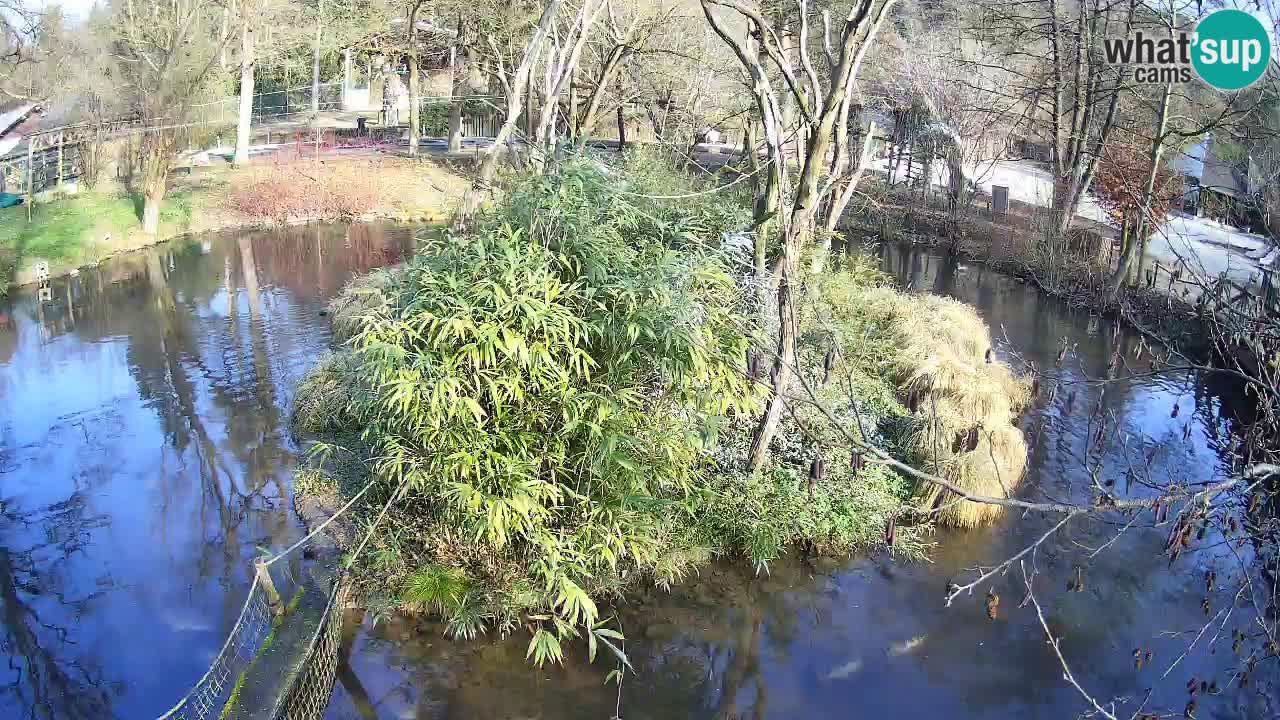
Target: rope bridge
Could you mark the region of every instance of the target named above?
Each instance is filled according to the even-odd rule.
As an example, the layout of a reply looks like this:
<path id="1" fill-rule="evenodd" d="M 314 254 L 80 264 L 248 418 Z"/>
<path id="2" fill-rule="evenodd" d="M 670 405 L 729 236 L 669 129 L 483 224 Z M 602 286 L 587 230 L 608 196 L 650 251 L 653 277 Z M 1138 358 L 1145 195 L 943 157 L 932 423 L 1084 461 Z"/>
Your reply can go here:
<path id="1" fill-rule="evenodd" d="M 172 709 L 160 716 L 159 720 L 204 720 L 214 714 L 220 714 L 229 696 L 230 687 L 248 667 L 270 629 L 273 614 L 265 592 L 260 585 L 259 577 L 255 576 L 239 618 L 209 670 Z"/>
<path id="2" fill-rule="evenodd" d="M 172 709 L 160 716 L 158 720 L 221 720 L 230 716 L 240 698 L 239 692 L 260 654 L 267 649 L 266 640 L 279 625 L 277 621 L 283 609 L 269 582 L 260 574 L 255 576 L 239 618 L 208 671 Z M 343 576 L 334 580 L 318 624 L 306 647 L 306 652 L 285 684 L 269 715 L 270 720 L 321 720 L 328 705 L 334 687 L 344 611 L 351 594 L 350 585 Z"/>
<path id="3" fill-rule="evenodd" d="M 299 672 L 279 700 L 272 715 L 272 720 L 317 720 L 323 716 L 331 697 L 335 682 L 344 611 L 351 591 L 348 583 L 341 578 L 334 585 L 320 625 L 311 641 Z"/>
<path id="4" fill-rule="evenodd" d="M 276 555 L 255 562 L 255 574 L 239 617 L 207 672 L 175 706 L 157 720 L 227 720 L 233 717 L 251 670 L 269 646 L 268 638 L 278 639 L 276 633 L 282 626 L 282 619 L 289 609 L 280 596 L 271 573 L 271 566 L 309 542 L 342 514 L 351 508 L 376 482 L 372 480 L 335 513 L 300 540 Z M 340 573 L 334 579 L 316 628 L 299 662 L 280 673 L 288 675 L 269 714 L 269 720 L 321 720 L 328 705 L 334 686 L 344 612 L 352 593 L 346 574 Z M 403 488 L 392 494 L 351 558 L 361 553 L 393 502 L 401 496 Z M 292 578 L 287 563 L 279 566 L 289 586 L 299 588 L 292 606 L 302 599 L 302 585 Z M 260 716 L 268 717 L 264 709 Z"/>

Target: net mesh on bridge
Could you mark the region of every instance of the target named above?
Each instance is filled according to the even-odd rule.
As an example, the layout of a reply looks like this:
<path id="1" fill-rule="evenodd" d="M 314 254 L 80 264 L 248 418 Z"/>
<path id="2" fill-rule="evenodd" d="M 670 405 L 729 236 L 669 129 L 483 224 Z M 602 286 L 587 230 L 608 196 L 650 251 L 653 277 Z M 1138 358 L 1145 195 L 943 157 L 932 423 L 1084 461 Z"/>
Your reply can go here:
<path id="1" fill-rule="evenodd" d="M 274 618 L 268 594 L 255 576 L 238 620 L 207 672 L 171 710 L 160 716 L 157 720 L 215 720 L 222 717 L 238 683 L 252 669 L 254 660 L 271 630 Z M 270 720 L 320 720 L 324 715 L 334 688 L 344 612 L 350 596 L 349 582 L 337 577 L 318 625 L 294 674 L 281 694 L 270 716 Z"/>
<path id="2" fill-rule="evenodd" d="M 323 716 L 331 698 L 335 683 L 344 614 L 350 592 L 349 583 L 340 577 L 335 582 L 320 623 L 308 647 L 300 668 L 281 697 L 272 715 L 272 720 L 320 720 Z"/>
<path id="3" fill-rule="evenodd" d="M 272 622 L 272 613 L 267 595 L 255 576 L 239 617 L 222 648 L 211 664 L 210 669 L 172 709 L 160 716 L 159 720 L 204 720 L 220 716 L 234 686 L 253 660 L 270 630 Z"/>

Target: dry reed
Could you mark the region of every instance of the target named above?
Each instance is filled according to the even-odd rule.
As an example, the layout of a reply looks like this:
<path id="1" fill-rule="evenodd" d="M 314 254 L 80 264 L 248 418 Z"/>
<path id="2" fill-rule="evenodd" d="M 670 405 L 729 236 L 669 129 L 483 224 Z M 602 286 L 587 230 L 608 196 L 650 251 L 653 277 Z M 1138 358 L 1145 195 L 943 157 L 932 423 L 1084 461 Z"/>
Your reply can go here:
<path id="1" fill-rule="evenodd" d="M 887 287 L 868 287 L 861 295 L 862 311 L 868 313 L 894 336 L 900 350 L 891 361 L 890 374 L 917 422 L 906 441 L 924 468 L 979 496 L 1007 497 L 1014 492 L 1023 478 L 1027 454 L 1024 436 L 1014 423 L 1030 398 L 1029 384 L 997 360 L 987 361 L 991 340 L 988 328 L 972 307 L 948 298 L 929 295 L 908 295 Z M 917 495 L 919 509 L 932 513 L 939 524 L 970 529 L 991 522 L 1001 514 L 1001 506 L 967 501 L 935 485 L 924 485 Z"/>

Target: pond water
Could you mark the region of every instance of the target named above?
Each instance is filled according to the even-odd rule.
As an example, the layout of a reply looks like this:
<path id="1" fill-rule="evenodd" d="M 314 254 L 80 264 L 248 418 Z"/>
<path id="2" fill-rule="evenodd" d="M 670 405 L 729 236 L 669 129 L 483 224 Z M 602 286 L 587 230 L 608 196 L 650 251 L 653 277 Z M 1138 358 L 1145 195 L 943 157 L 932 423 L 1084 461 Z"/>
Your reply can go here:
<path id="1" fill-rule="evenodd" d="M 353 274 L 397 260 L 412 248 L 409 229 L 375 226 L 293 228 L 278 232 L 239 233 L 173 243 L 117 259 L 52 284 L 43 303 L 37 288 L 22 288 L 0 306 L 0 658 L 0 718 L 153 718 L 171 707 L 204 672 L 240 612 L 250 580 L 247 571 L 258 547 L 279 547 L 301 535 L 290 504 L 290 479 L 297 452 L 286 429 L 291 389 L 329 343 L 328 321 L 317 313 Z"/>
<path id="2" fill-rule="evenodd" d="M 525 657 L 527 637 L 462 645 L 441 637 L 439 627 L 351 614 L 335 698 L 327 718 L 517 718 L 576 719 L 908 717 L 1062 719 L 1086 709 L 1047 645 L 1033 607 L 1019 608 L 1026 586 L 1017 569 L 990 584 L 1002 599 L 998 620 L 987 620 L 984 588 L 944 607 L 944 587 L 977 565 L 995 565 L 1044 533 L 1056 519 L 1011 515 L 991 528 L 960 534 L 940 533 L 930 564 L 899 564 L 882 555 L 817 563 L 778 562 L 768 576 L 756 576 L 740 563 L 720 563 L 670 593 L 652 592 L 621 609 L 627 652 L 635 668 L 620 689 L 604 682 L 609 663 L 588 664 L 583 653 L 571 654 L 564 668 L 531 669 Z M 1236 664 L 1228 640 L 1219 640 L 1214 654 L 1196 650 L 1162 681 L 1160 677 L 1205 623 L 1203 569 L 1216 566 L 1224 579 L 1234 562 L 1226 550 L 1191 553 L 1170 571 L 1162 550 L 1166 531 L 1134 526 L 1093 559 L 1087 556 L 1118 533 L 1118 524 L 1080 521 L 1070 524 L 1035 554 L 1037 595 L 1075 677 L 1101 701 L 1121 696 L 1140 699 L 1152 688 L 1147 710 L 1183 714 L 1189 677 L 1214 678 L 1225 688 Z M 1042 394 L 1023 422 L 1035 441 L 1022 494 L 1039 499 L 1087 499 L 1088 466 L 1105 478 L 1122 477 L 1130 462 L 1140 467 L 1151 454 L 1151 470 L 1194 483 L 1216 478 L 1226 469 L 1219 455 L 1228 422 L 1215 390 L 1197 375 L 1180 374 L 1150 382 L 1079 386 L 1070 411 L 1065 390 L 1051 401 Z M 880 248 L 882 266 L 910 288 L 950 295 L 975 305 L 993 328 L 1002 356 L 1016 354 L 1051 368 L 1063 338 L 1080 349 L 1063 367 L 1066 380 L 1102 376 L 1117 345 L 1130 358 L 1139 338 L 1103 319 L 1075 312 L 1008 277 L 927 253 Z M 1270 717 L 1268 696 L 1250 691 L 1231 691 L 1200 701 L 1199 717 Z M 1097 424 L 1089 419 L 1100 402 L 1109 421 L 1102 448 L 1086 445 Z M 1135 671 L 1133 649 L 1153 652 L 1152 663 Z M 1065 592 L 1078 571 L 1085 581 L 1083 592 Z M 1231 598 L 1219 589 L 1210 600 L 1219 607 Z"/>
<path id="3" fill-rule="evenodd" d="M 350 276 L 411 252 L 410 230 L 382 226 L 317 226 L 181 242 L 118 259 L 53 285 L 43 302 L 33 287 L 0 304 L 0 650 L 8 661 L 0 691 L 0 717 L 151 718 L 169 707 L 204 671 L 235 619 L 249 582 L 246 570 L 260 547 L 281 547 L 301 534 L 290 507 L 290 473 L 300 451 L 289 438 L 286 415 L 293 386 L 329 343 L 328 322 L 318 311 Z M 1048 529 L 1045 517 L 1011 515 L 993 527 L 960 535 L 939 534 L 931 564 L 900 564 L 880 555 L 820 562 L 778 562 L 766 577 L 733 563 L 718 564 L 670 593 L 650 592 L 620 610 L 634 671 L 619 688 L 604 682 L 608 664 L 590 665 L 576 649 L 563 668 L 532 669 L 525 660 L 525 637 L 454 644 L 432 626 L 349 611 L 330 718 L 775 718 L 907 716 L 1063 718 L 1085 707 L 1065 681 L 1031 608 L 1018 608 L 1026 589 L 1017 570 L 991 583 L 1002 599 L 999 619 L 987 620 L 981 590 L 944 608 L 943 586 L 976 565 L 997 563 Z M 1046 543 L 1035 556 L 1037 594 L 1077 679 L 1100 699 L 1151 694 L 1150 709 L 1181 713 L 1188 677 L 1215 677 L 1224 687 L 1235 662 L 1228 643 L 1189 654 L 1163 682 L 1159 677 L 1204 623 L 1202 568 L 1235 562 L 1223 547 L 1186 556 L 1171 572 L 1160 553 L 1164 531 L 1134 526 L 1093 559 L 1090 551 L 1113 537 L 1119 526 L 1080 520 Z M 1112 479 L 1151 454 L 1153 470 L 1195 483 L 1220 476 L 1226 423 L 1218 390 L 1193 374 L 1137 384 L 1083 385 L 1068 411 L 1066 393 L 1040 398 L 1023 422 L 1035 440 L 1023 493 L 1034 498 L 1087 498 L 1087 466 Z M 1101 374 L 1118 343 L 1127 355 L 1139 340 L 1104 320 L 1072 311 L 1005 276 L 924 253 L 882 248 L 883 266 L 913 288 L 949 294 L 976 305 L 1001 339 L 999 350 L 1051 366 L 1063 337 L 1080 348 L 1063 370 L 1068 377 Z M 1262 717 L 1269 695 L 1233 690 L 1202 702 L 1200 717 Z M 1098 403 L 1110 420 L 1102 451 L 1088 444 Z M 1131 654 L 1136 646 L 1154 652 L 1153 663 L 1136 672 Z M 1087 580 L 1084 592 L 1064 592 L 1078 571 Z M 1217 591 L 1214 608 L 1230 602 Z"/>

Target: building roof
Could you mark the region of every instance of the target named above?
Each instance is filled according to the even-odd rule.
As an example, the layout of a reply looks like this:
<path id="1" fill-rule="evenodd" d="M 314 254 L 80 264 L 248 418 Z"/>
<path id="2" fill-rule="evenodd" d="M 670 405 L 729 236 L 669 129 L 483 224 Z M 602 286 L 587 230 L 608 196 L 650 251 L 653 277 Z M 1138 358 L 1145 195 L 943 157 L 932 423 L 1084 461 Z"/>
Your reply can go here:
<path id="1" fill-rule="evenodd" d="M 37 108 L 36 103 L 16 103 L 5 106 L 0 106 L 0 136 L 1 138 L 27 117 L 31 112 Z"/>
<path id="2" fill-rule="evenodd" d="M 1170 163 L 1173 168 L 1184 175 L 1196 178 L 1202 188 L 1237 198 L 1250 196 L 1249 166 L 1253 163 L 1251 158 L 1245 163 L 1229 162 L 1220 157 L 1211 134 L 1206 133 L 1204 139 L 1178 154 Z"/>
<path id="3" fill-rule="evenodd" d="M 16 103 L 6 106 L 0 106 L 0 157 L 4 157 L 14 150 L 23 140 L 22 128 L 23 122 L 39 107 L 34 103 Z"/>

